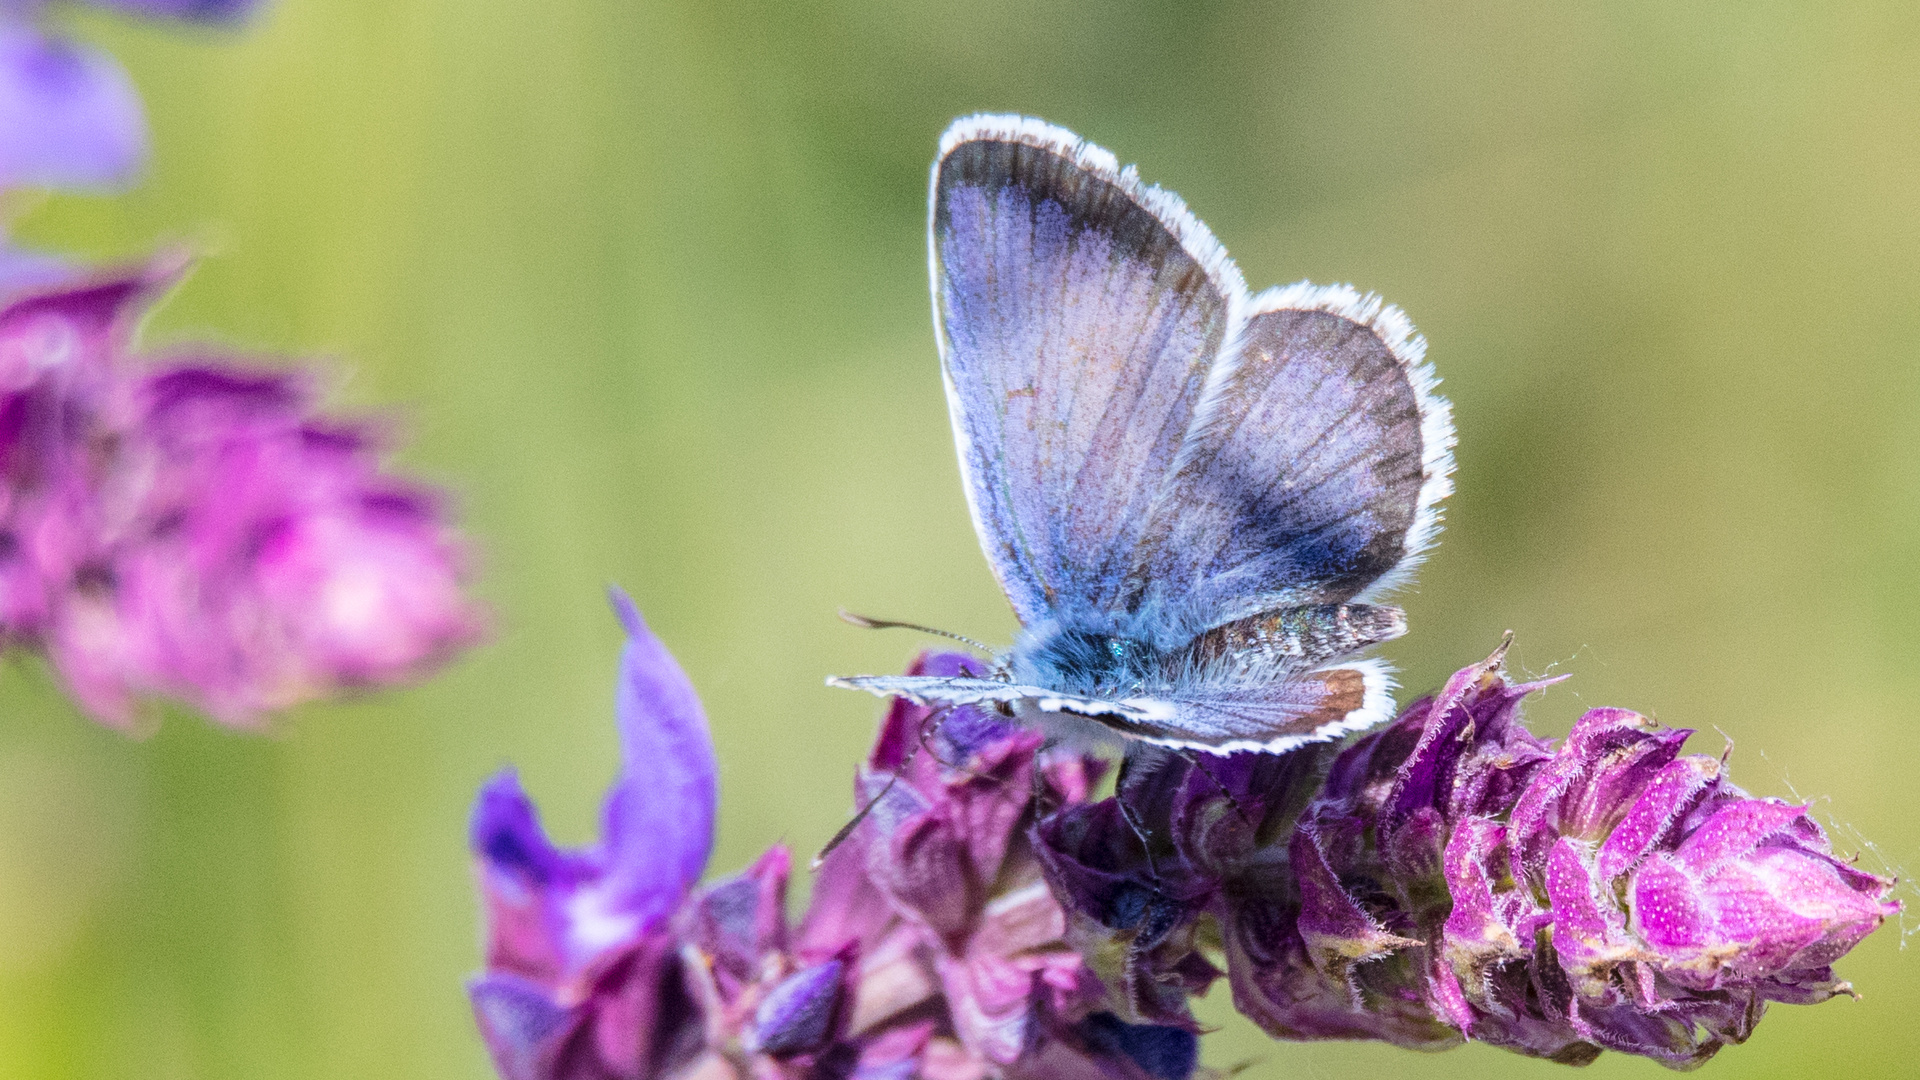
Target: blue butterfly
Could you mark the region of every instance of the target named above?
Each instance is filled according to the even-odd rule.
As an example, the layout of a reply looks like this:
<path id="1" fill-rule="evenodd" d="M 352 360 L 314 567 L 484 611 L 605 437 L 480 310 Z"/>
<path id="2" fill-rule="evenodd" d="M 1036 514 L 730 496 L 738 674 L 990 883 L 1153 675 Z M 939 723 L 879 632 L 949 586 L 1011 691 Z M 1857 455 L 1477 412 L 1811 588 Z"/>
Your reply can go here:
<path id="1" fill-rule="evenodd" d="M 1391 716 L 1393 683 L 1384 662 L 1355 655 L 1405 632 L 1405 613 L 1376 599 L 1405 581 L 1439 532 L 1438 504 L 1450 491 L 1452 423 L 1419 339 L 1401 311 L 1348 287 L 1296 284 L 1251 295 L 1225 250 L 1174 194 L 1144 183 L 1109 152 L 1034 118 L 982 115 L 956 121 L 943 136 L 930 187 L 930 271 L 941 365 L 969 507 L 988 559 L 1023 628 L 986 677 L 860 676 L 828 682 L 931 704 L 987 703 L 1074 741 L 1121 739 L 1209 752 L 1280 751 L 1357 732 Z"/>

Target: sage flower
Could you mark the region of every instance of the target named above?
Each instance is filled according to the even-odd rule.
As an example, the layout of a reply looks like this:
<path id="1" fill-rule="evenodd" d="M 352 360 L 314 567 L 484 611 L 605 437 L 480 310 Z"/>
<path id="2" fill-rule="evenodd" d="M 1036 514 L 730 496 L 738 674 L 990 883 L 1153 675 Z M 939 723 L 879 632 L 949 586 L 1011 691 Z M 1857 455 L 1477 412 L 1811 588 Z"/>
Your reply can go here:
<path id="1" fill-rule="evenodd" d="M 1037 738 L 975 709 L 940 717 L 902 703 L 891 708 L 857 784 L 868 811 L 822 861 L 807 912 L 794 924 L 785 914 L 790 855 L 776 846 L 741 874 L 696 886 L 708 850 L 716 795 L 704 721 L 684 675 L 623 601 L 629 632 L 618 715 L 624 749 L 621 774 L 609 796 L 601 842 L 579 852 L 553 848 L 510 772 L 488 783 L 475 810 L 473 842 L 489 919 L 488 971 L 469 986 L 476 1017 L 504 1080 L 983 1080 L 1185 1080 L 1197 1070 L 1197 1044 L 1191 1031 L 1127 1023 L 1101 1007 L 1107 996 L 1062 938 L 1063 916 L 1033 861 L 1028 833 L 1037 817 L 1056 806 L 1084 801 L 1098 765 L 1078 756 L 1044 757 Z M 945 656 L 923 659 L 914 670 L 957 668 L 968 660 Z M 619 880 L 648 882 L 642 890 L 616 888 Z"/>
<path id="2" fill-rule="evenodd" d="M 512 1080 L 540 1077 L 590 1078 L 657 1075 L 698 1050 L 693 1028 L 678 1022 L 692 1016 L 695 1004 L 681 996 L 679 941 L 672 921 L 686 903 L 708 859 L 717 800 L 716 771 L 702 708 L 686 675 L 622 595 L 614 600 L 629 635 L 620 662 L 615 713 L 622 746 L 622 771 L 604 801 L 601 841 L 581 851 L 560 850 L 548 840 L 513 771 L 501 772 L 482 789 L 470 829 L 488 918 L 487 972 L 468 988 L 478 1021 L 501 1075 Z"/>
<path id="3" fill-rule="evenodd" d="M 482 620 L 466 594 L 466 554 L 437 493 L 384 471 L 386 435 L 373 424 L 322 418 L 313 375 L 204 350 L 150 358 L 133 346 L 134 324 L 178 276 L 178 265 L 165 261 L 23 295 L 0 308 L 0 638 L 45 653 L 75 698 L 97 718 L 121 728 L 137 723 L 144 700 L 162 695 L 190 702 L 224 723 L 244 726 L 305 700 L 417 678 L 478 639 Z"/>
<path id="4" fill-rule="evenodd" d="M 1893 883 L 1839 858 L 1805 806 L 1749 795 L 1730 781 L 1724 759 L 1680 753 L 1691 731 L 1666 728 L 1624 709 L 1589 710 L 1558 747 L 1529 733 L 1519 719 L 1519 703 L 1543 684 L 1510 685 L 1499 670 L 1504 649 L 1343 751 L 1310 749 L 1281 758 L 1151 759 L 1122 790 L 1127 815 L 1112 801 L 1072 808 L 1041 824 L 1042 858 L 1087 950 L 1136 1016 L 1180 1019 L 1187 995 L 1214 977 L 1205 943 L 1218 940 L 1237 1008 L 1278 1039 L 1370 1038 L 1430 1050 L 1476 1039 L 1531 1055 L 1580 1064 L 1611 1048 L 1687 1069 L 1748 1036 L 1770 1002 L 1814 1003 L 1850 990 L 1830 966 L 1900 907 L 1887 896 Z"/>

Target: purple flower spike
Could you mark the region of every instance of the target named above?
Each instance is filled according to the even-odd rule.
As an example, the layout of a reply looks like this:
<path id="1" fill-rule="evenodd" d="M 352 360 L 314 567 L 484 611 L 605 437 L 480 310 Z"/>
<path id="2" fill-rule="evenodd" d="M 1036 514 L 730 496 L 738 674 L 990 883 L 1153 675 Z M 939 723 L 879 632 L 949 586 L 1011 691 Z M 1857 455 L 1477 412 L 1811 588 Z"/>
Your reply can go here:
<path id="1" fill-rule="evenodd" d="M 1377 839 L 1354 847 L 1337 872 L 1349 889 L 1370 877 L 1391 885 L 1352 894 L 1370 898 L 1375 916 L 1406 926 L 1409 943 L 1366 975 L 1375 994 L 1410 996 L 1460 1034 L 1559 1061 L 1587 1061 L 1603 1049 L 1623 1050 L 1686 1069 L 1748 1035 L 1768 1001 L 1814 1002 L 1845 990 L 1827 966 L 1899 908 L 1886 897 L 1892 881 L 1856 870 L 1838 858 L 1804 808 L 1749 796 L 1727 780 L 1719 760 L 1679 754 L 1690 731 L 1666 729 L 1625 710 L 1595 709 L 1581 718 L 1563 745 L 1551 751 L 1518 726 L 1515 705 L 1533 686 L 1510 687 L 1498 674 L 1498 655 L 1457 675 L 1438 699 L 1343 753 L 1334 774 L 1361 764 L 1384 781 L 1396 745 L 1419 733 L 1413 749 L 1395 764 L 1383 799 L 1374 784 L 1330 785 L 1306 816 L 1314 822 L 1355 821 Z M 1434 814 L 1440 822 L 1442 889 L 1394 864 L 1392 849 L 1401 838 L 1426 833 Z"/>
<path id="2" fill-rule="evenodd" d="M 222 722 L 243 726 L 302 701 L 353 688 L 408 680 L 426 672 L 475 640 L 481 627 L 464 595 L 464 557 L 433 494 L 380 475 L 381 440 L 369 428 L 325 424 L 313 419 L 312 393 L 299 378 L 193 363 L 155 372 L 131 386 L 124 396 L 134 437 L 119 444 L 118 459 L 97 486 L 103 514 L 97 574 L 70 593 L 67 616 L 49 634 L 53 659 L 83 702 L 106 719 L 125 720 L 139 696 L 157 693 L 193 701 Z"/>
<path id="3" fill-rule="evenodd" d="M 1749 796 L 1727 780 L 1723 761 L 1680 753 L 1689 731 L 1663 728 L 1626 710 L 1591 710 L 1557 749 L 1519 724 L 1518 703 L 1541 684 L 1510 686 L 1499 671 L 1504 649 L 1328 761 L 1310 748 L 1278 761 L 1162 760 L 1121 787 L 1127 814 L 1113 801 L 1069 808 L 1040 823 L 1041 855 L 1094 964 L 1138 1017 L 1177 1022 L 1185 1016 L 1179 973 L 1202 962 L 1199 942 L 1222 940 L 1237 1008 L 1278 1038 L 1371 1038 L 1429 1050 L 1471 1038 L 1574 1064 L 1614 1048 L 1687 1069 L 1748 1036 L 1768 1002 L 1812 1003 L 1848 991 L 1829 966 L 1898 909 L 1886 880 L 1839 859 L 1803 806 Z"/>
<path id="4" fill-rule="evenodd" d="M 190 701 L 230 725 L 256 725 L 268 714 L 317 697 L 420 677 L 478 639 L 482 620 L 465 594 L 466 556 L 436 493 L 383 473 L 386 439 L 371 425 L 325 421 L 318 417 L 311 378 L 301 373 L 245 368 L 224 357 L 203 357 L 149 366 L 129 348 L 135 320 L 180 271 L 176 259 L 139 271 L 71 283 L 0 306 L 0 637 L 45 651 L 77 699 L 95 716 L 118 727 L 135 724 L 143 698 L 161 694 Z"/>

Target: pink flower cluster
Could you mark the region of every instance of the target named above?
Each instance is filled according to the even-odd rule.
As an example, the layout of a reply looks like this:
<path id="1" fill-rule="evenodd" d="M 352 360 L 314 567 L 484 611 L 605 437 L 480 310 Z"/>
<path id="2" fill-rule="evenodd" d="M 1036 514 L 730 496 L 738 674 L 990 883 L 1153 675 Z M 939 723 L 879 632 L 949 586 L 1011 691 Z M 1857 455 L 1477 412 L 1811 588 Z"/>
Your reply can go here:
<path id="1" fill-rule="evenodd" d="M 383 472 L 384 440 L 372 425 L 319 418 L 311 375 L 244 364 L 229 356 L 197 351 L 148 360 L 133 349 L 134 326 L 178 272 L 163 264 L 16 295 L 0 309 L 0 635 L 15 645 L 41 650 L 79 702 L 104 723 L 135 726 L 143 699 L 158 695 L 188 701 L 227 725 L 254 726 L 268 714 L 323 695 L 420 676 L 477 639 L 482 621 L 466 594 L 463 550 L 435 493 Z"/>
<path id="2" fill-rule="evenodd" d="M 1496 655 L 1455 675 L 1438 696 L 1414 703 L 1393 723 L 1349 745 L 1206 760 L 1163 757 L 1132 769 L 1116 799 L 1066 808 L 1039 824 L 1040 856 L 1089 956 L 1109 958 L 1101 974 L 1127 992 L 1128 1016 L 1173 1023 L 1186 1015 L 1186 999 L 1220 974 L 1212 958 L 1223 957 L 1236 1008 L 1278 1039 L 1375 1039 L 1430 1050 L 1472 1039 L 1559 1061 L 1584 1064 L 1610 1048 L 1686 1069 L 1747 1038 L 1770 1002 L 1815 1003 L 1849 991 L 1830 966 L 1900 908 L 1888 895 L 1894 883 L 1839 858 L 1805 806 L 1750 795 L 1729 781 L 1724 760 L 1679 752 L 1692 731 L 1665 728 L 1624 709 L 1591 709 L 1558 747 L 1529 733 L 1517 707 L 1541 684 L 1509 685 Z"/>

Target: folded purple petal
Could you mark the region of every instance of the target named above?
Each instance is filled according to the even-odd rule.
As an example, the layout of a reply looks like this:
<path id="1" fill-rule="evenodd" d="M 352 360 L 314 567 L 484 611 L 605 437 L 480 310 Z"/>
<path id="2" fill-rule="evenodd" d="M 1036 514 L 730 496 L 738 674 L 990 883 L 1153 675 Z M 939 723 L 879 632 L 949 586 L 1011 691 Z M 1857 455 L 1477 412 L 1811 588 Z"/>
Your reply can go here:
<path id="1" fill-rule="evenodd" d="M 759 1052 L 782 1059 L 825 1049 L 836 1033 L 837 1020 L 845 997 L 844 984 L 848 963 L 840 959 L 833 959 L 796 972 L 772 987 L 756 1006 L 748 1043 Z"/>
<path id="2" fill-rule="evenodd" d="M 607 802 L 604 828 L 609 861 L 606 885 L 611 900 L 643 919 L 664 918 L 699 877 L 711 850 L 717 799 L 717 771 L 704 712 L 688 676 L 649 629 L 626 594 L 614 590 L 611 600 L 628 633 L 616 690 L 616 718 L 622 741 L 623 778 Z"/>
<path id="3" fill-rule="evenodd" d="M 467 988 L 478 1026 L 499 1074 L 506 1080 L 536 1080 L 551 1073 L 553 1052 L 576 1021 L 573 1012 L 554 1003 L 538 986 L 510 974 L 496 974 L 474 979 Z"/>

